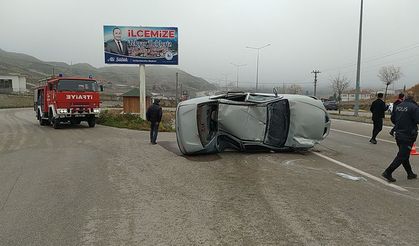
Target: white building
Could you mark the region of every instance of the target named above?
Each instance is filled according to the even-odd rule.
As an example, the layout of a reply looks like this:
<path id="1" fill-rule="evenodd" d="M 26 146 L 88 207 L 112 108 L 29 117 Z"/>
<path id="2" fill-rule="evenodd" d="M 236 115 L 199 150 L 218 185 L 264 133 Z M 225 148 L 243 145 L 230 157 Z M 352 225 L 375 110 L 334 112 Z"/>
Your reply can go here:
<path id="1" fill-rule="evenodd" d="M 361 100 L 366 100 L 370 99 L 375 98 L 375 93 L 371 90 L 367 90 L 365 89 L 360 91 L 359 98 Z M 351 90 L 343 93 L 342 92 L 341 99 L 343 102 L 355 101 L 355 90 Z"/>
<path id="2" fill-rule="evenodd" d="M 20 92 L 25 92 L 27 91 L 26 86 L 26 78 L 25 76 L 15 75 L 0 75 L 0 93 Z"/>

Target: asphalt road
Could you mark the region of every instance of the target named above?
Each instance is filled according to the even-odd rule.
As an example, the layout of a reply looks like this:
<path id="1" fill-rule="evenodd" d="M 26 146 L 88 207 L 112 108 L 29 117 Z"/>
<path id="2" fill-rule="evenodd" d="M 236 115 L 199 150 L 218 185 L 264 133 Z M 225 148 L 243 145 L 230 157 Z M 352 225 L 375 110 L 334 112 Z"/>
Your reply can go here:
<path id="1" fill-rule="evenodd" d="M 174 133 L 159 133 L 159 145 L 149 145 L 148 132 L 112 128 L 98 125 L 94 129 L 83 125 L 57 129 L 39 125 L 31 109 L 0 110 L 0 245 L 252 245 L 417 245 L 419 240 L 419 180 L 407 180 L 403 168 L 395 172 L 396 183 L 392 186 L 378 177 L 395 156 L 397 148 L 386 127 L 380 134 L 377 146 L 368 142 L 372 126 L 367 124 L 334 120 L 331 133 L 327 139 L 311 151 L 298 153 L 250 153 L 227 152 L 215 155 L 189 157 L 179 156 Z M 414 170 L 418 173 L 418 156 L 412 156 L 411 160 Z M 361 179 L 356 181 L 338 175 L 346 174 Z"/>

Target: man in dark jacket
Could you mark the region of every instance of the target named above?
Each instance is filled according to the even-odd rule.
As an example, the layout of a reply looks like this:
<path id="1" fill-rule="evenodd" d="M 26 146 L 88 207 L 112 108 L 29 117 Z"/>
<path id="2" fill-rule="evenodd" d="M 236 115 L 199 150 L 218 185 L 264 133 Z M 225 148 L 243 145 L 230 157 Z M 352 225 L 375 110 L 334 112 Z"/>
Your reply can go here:
<path id="1" fill-rule="evenodd" d="M 397 100 L 393 103 L 393 111 L 394 109 L 394 108 L 404 100 L 404 94 L 402 93 L 401 92 L 398 96 Z M 395 128 L 393 127 L 390 132 L 389 134 L 393 136 L 394 136 L 394 132 Z"/>
<path id="2" fill-rule="evenodd" d="M 409 159 L 411 150 L 413 145 L 417 138 L 417 134 L 418 129 L 417 125 L 419 122 L 419 108 L 413 98 L 413 93 L 409 91 L 407 98 L 401 103 L 396 106 L 393 110 L 391 118 L 394 125 L 395 123 L 395 132 L 396 140 L 399 150 L 396 157 L 389 166 L 382 174 L 383 177 L 390 182 L 394 182 L 397 180 L 392 177 L 392 172 L 402 164 L 407 173 L 407 179 L 416 179 L 417 175 L 412 170 Z"/>
<path id="3" fill-rule="evenodd" d="M 147 122 L 148 121 L 150 121 L 150 141 L 152 144 L 156 144 L 157 137 L 158 133 L 159 124 L 161 120 L 162 116 L 162 109 L 159 105 L 160 101 L 159 99 L 155 99 L 153 104 L 149 107 L 146 113 Z"/>
<path id="4" fill-rule="evenodd" d="M 370 108 L 371 113 L 372 112 L 373 127 L 372 138 L 370 139 L 370 143 L 377 144 L 376 137 L 378 134 L 382 129 L 383 123 L 383 119 L 386 111 L 388 107 L 382 99 L 383 97 L 383 93 L 378 93 L 377 95 L 377 99 L 373 102 Z"/>

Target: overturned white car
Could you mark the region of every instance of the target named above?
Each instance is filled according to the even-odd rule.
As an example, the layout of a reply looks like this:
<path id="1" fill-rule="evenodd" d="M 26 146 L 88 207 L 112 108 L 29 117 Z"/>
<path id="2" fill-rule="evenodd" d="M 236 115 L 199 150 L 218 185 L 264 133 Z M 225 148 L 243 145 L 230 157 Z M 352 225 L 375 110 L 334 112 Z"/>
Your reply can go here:
<path id="1" fill-rule="evenodd" d="M 297 95 L 283 95 L 237 92 L 214 96 L 197 98 L 181 102 L 177 107 L 176 118 L 176 133 L 178 146 L 183 154 L 195 154 L 220 152 L 227 148 L 232 148 L 241 151 L 272 150 L 277 151 L 288 149 L 308 149 L 323 140 L 329 134 L 331 122 L 328 114 L 321 101 L 307 96 Z"/>

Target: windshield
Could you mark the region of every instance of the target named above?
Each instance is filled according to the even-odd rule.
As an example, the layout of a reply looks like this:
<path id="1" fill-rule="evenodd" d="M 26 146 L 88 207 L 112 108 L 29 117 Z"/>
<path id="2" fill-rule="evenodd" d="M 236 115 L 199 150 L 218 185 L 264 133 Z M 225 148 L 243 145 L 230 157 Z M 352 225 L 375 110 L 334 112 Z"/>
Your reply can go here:
<path id="1" fill-rule="evenodd" d="M 59 90 L 57 91 L 88 91 L 93 92 L 98 90 L 97 82 L 96 81 L 88 80 L 59 80 L 57 89 Z"/>

